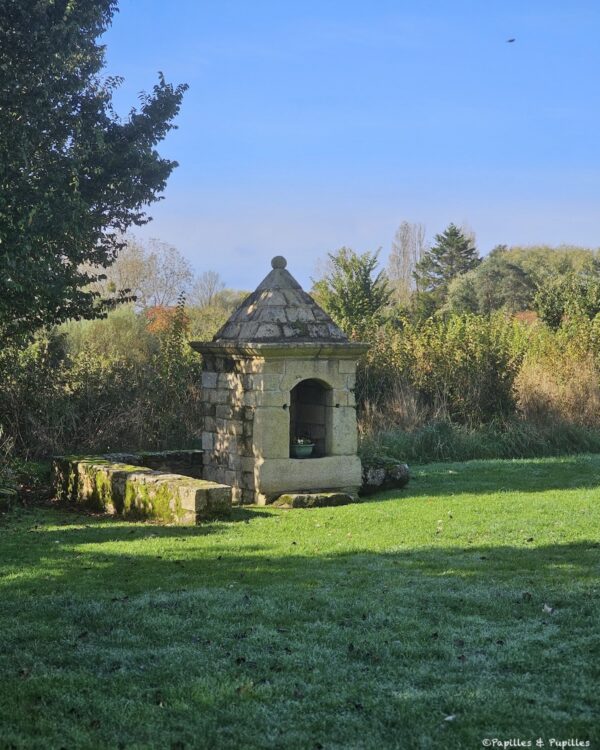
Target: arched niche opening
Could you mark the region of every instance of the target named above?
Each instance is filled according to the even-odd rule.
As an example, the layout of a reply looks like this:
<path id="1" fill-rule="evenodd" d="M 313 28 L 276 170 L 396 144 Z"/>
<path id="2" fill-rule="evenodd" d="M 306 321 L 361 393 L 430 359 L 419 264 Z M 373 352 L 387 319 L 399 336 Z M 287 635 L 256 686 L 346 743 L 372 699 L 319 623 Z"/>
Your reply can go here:
<path id="1" fill-rule="evenodd" d="M 299 438 L 308 438 L 315 446 L 312 454 L 313 458 L 323 457 L 329 454 L 331 441 L 332 403 L 333 389 L 326 383 L 317 379 L 306 379 L 297 384 L 290 392 L 290 456 L 293 456 L 291 445 Z"/>

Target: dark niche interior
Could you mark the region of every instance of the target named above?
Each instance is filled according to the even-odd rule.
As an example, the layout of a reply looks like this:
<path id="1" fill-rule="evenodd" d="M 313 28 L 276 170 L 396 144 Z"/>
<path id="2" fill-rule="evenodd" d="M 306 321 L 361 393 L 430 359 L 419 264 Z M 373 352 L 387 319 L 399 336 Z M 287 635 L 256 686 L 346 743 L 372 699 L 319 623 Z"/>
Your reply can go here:
<path id="1" fill-rule="evenodd" d="M 308 438 L 315 446 L 312 454 L 314 458 L 326 456 L 327 446 L 329 414 L 331 407 L 331 388 L 315 379 L 310 379 L 299 382 L 291 391 L 290 404 L 290 433 L 291 443 L 300 438 Z"/>

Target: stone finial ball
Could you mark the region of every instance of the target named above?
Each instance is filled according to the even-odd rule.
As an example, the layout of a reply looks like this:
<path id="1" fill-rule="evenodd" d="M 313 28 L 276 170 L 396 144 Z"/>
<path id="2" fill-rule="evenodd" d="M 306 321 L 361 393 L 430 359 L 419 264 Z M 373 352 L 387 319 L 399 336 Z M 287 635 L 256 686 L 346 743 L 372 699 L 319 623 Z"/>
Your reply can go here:
<path id="1" fill-rule="evenodd" d="M 271 264 L 273 269 L 282 269 L 286 268 L 287 264 L 287 260 L 282 256 L 276 256 L 272 259 Z"/>

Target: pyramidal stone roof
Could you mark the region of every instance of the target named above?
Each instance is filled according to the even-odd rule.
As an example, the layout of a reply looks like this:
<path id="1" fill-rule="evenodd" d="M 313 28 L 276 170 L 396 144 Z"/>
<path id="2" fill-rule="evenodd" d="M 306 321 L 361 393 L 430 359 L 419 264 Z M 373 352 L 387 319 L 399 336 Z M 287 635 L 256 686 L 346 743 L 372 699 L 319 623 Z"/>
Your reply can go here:
<path id="1" fill-rule="evenodd" d="M 271 260 L 272 270 L 259 285 L 255 291 L 244 300 L 213 338 L 213 342 L 250 342 L 254 343 L 283 342 L 310 342 L 339 343 L 348 342 L 348 338 L 313 299 L 310 295 L 303 291 L 300 285 L 286 269 L 287 261 L 283 256 L 277 256 Z"/>

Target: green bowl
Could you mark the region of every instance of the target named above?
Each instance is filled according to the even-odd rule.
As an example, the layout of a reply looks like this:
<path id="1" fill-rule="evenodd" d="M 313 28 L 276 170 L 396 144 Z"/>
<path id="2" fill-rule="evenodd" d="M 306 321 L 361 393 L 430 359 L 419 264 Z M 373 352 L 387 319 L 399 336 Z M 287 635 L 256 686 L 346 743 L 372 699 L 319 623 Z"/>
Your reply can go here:
<path id="1" fill-rule="evenodd" d="M 292 455 L 296 458 L 307 458 L 311 456 L 314 448 L 314 444 L 296 444 L 292 446 Z"/>

